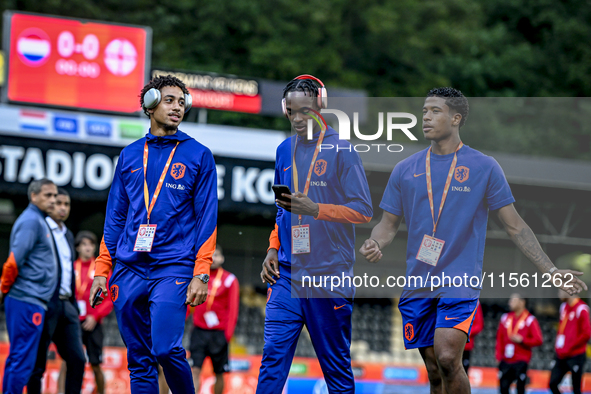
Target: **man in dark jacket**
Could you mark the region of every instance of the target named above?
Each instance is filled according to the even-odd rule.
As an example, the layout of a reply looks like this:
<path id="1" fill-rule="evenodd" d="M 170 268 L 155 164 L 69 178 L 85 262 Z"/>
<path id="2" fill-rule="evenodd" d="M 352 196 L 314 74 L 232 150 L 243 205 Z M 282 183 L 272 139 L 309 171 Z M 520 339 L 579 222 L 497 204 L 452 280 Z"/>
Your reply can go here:
<path id="1" fill-rule="evenodd" d="M 73 233 L 63 223 L 70 215 L 70 197 L 66 190 L 59 188 L 55 207 L 49 214 L 46 221 L 52 232 L 59 259 L 58 278 L 57 285 L 49 303 L 42 335 L 39 343 L 35 367 L 27 386 L 29 394 L 41 394 L 41 380 L 46 369 L 47 353 L 51 340 L 55 343 L 60 356 L 65 360 L 67 366 L 66 383 L 66 394 L 80 394 L 82 387 L 85 363 L 78 309 L 75 297 L 75 289 L 74 260 L 75 254 Z"/>
<path id="2" fill-rule="evenodd" d="M 0 290 L 0 297 L 5 297 L 6 321 L 10 344 L 9 355 L 5 364 L 2 393 L 21 394 L 34 368 L 36 352 L 41 336 L 47 305 L 56 287 L 57 277 L 56 271 L 57 257 L 50 229 L 45 220 L 46 213 L 54 209 L 58 189 L 53 182 L 47 179 L 34 180 L 29 186 L 28 193 L 30 204 L 16 221 L 11 231 L 9 256 L 3 267 Z"/>

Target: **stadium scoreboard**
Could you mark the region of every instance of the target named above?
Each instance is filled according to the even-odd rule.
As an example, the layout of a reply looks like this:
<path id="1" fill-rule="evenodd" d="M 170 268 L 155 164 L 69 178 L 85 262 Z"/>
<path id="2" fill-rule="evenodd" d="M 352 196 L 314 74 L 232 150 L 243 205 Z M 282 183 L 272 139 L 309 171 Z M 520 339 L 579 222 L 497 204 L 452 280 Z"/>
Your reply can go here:
<path id="1" fill-rule="evenodd" d="M 124 25 L 34 14 L 6 11 L 4 15 L 3 46 L 6 59 L 6 83 L 2 99 L 10 102 L 121 113 L 133 113 L 140 110 L 138 95 L 149 78 L 151 47 L 151 29 L 147 27 Z"/>

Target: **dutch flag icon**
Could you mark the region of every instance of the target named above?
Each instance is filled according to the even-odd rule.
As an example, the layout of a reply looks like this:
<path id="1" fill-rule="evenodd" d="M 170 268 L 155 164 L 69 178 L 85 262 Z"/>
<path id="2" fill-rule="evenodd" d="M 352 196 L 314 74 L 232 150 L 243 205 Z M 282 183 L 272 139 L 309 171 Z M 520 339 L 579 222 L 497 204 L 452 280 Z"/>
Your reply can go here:
<path id="1" fill-rule="evenodd" d="M 17 52 L 21 60 L 26 64 L 33 67 L 40 66 L 46 62 L 51 52 L 51 44 L 47 35 L 40 29 L 35 28 L 33 29 L 28 29 L 23 32 L 18 39 L 17 44 Z"/>

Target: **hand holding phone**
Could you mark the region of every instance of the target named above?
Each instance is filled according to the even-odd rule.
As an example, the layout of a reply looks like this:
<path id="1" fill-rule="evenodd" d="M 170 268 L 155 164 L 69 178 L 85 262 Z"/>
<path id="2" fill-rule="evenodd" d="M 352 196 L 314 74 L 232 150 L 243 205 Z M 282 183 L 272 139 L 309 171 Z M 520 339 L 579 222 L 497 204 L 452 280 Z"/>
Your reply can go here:
<path id="1" fill-rule="evenodd" d="M 102 289 L 99 288 L 98 292 L 96 294 L 93 299 L 91 306 L 94 309 L 97 302 L 102 299 L 102 295 L 103 295 Z"/>
<path id="2" fill-rule="evenodd" d="M 290 200 L 282 196 L 282 194 L 292 194 L 288 186 L 284 185 L 273 185 L 272 188 L 275 194 L 275 197 L 277 200 L 289 202 Z"/>

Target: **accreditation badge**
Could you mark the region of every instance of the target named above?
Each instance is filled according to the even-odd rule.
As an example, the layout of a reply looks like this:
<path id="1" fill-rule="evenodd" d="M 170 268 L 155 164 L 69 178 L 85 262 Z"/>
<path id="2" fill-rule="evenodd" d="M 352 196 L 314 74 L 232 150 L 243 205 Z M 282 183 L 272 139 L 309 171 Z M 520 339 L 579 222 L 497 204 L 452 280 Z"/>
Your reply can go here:
<path id="1" fill-rule="evenodd" d="M 556 339 L 556 348 L 560 349 L 564 347 L 565 341 L 565 335 L 561 334 L 562 335 L 558 335 Z"/>
<path id="2" fill-rule="evenodd" d="M 208 311 L 204 313 L 204 319 L 208 328 L 210 328 L 215 327 L 219 325 L 219 320 L 216 313 L 213 311 Z"/>
<path id="3" fill-rule="evenodd" d="M 138 252 L 150 252 L 152 248 L 156 230 L 157 225 L 153 224 L 142 224 L 139 229 L 133 251 Z"/>
<path id="4" fill-rule="evenodd" d="M 505 346 L 505 350 L 504 354 L 505 358 L 513 358 L 513 357 L 515 354 L 515 345 L 513 344 L 508 344 Z"/>
<path id="5" fill-rule="evenodd" d="M 310 253 L 311 249 L 310 244 L 310 236 L 309 225 L 297 225 L 292 227 L 292 254 L 301 254 Z"/>
<path id="6" fill-rule="evenodd" d="M 421 261 L 433 266 L 436 266 L 437 263 L 442 251 L 445 241 L 436 238 L 425 234 L 421 243 L 420 248 L 416 256 L 417 260 Z"/>
<path id="7" fill-rule="evenodd" d="M 85 317 L 87 314 L 86 305 L 86 301 L 78 300 L 77 303 L 80 313 L 80 317 Z"/>

